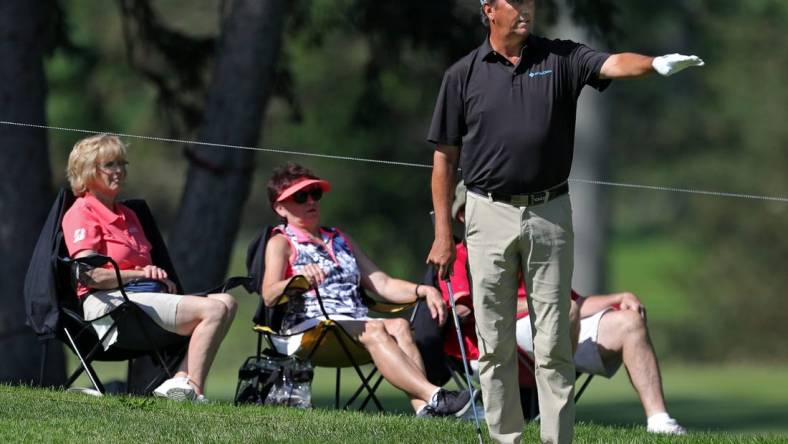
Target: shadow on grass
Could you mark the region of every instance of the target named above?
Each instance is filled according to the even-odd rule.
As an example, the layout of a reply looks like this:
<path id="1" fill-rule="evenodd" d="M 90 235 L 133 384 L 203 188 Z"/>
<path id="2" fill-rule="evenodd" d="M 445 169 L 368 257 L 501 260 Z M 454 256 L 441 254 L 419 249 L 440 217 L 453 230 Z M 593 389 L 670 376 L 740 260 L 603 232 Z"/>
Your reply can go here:
<path id="1" fill-rule="evenodd" d="M 386 413 L 395 414 L 413 414 L 413 411 L 408 400 L 404 394 L 392 393 L 378 393 L 377 396 Z M 335 399 L 333 394 L 313 394 L 313 405 L 318 408 L 329 409 L 333 409 L 335 405 Z M 364 411 L 374 413 L 379 411 L 372 401 L 367 403 Z M 341 397 L 341 406 L 348 400 L 350 393 L 343 390 Z M 355 410 L 359 408 L 362 401 L 356 400 L 350 409 Z"/>
<path id="2" fill-rule="evenodd" d="M 744 400 L 721 399 L 715 400 L 704 400 L 684 398 L 671 398 L 668 405 L 671 415 L 687 428 L 693 430 L 707 430 L 733 432 L 771 432 L 788 434 L 788 402 L 779 404 Z M 636 401 L 628 402 L 585 402 L 581 400 L 577 406 L 577 420 L 608 425 L 622 425 L 645 424 L 645 417 L 640 403 Z"/>

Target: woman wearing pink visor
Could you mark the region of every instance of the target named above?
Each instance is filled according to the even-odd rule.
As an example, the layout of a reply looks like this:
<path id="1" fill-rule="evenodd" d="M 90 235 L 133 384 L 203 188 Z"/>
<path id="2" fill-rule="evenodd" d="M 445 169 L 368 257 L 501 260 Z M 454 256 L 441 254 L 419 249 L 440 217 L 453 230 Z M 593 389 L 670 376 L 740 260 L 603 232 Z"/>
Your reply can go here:
<path id="1" fill-rule="evenodd" d="M 299 274 L 304 275 L 319 291 L 326 313 L 368 350 L 374 362 L 387 381 L 407 394 L 418 416 L 460 416 L 471 406 L 469 392 L 446 391 L 428 382 L 425 375 L 422 359 L 414 343 L 408 321 L 402 318 L 386 319 L 370 319 L 361 297 L 361 287 L 373 292 L 392 303 L 409 303 L 421 298 L 425 299 L 433 317 L 442 325 L 446 318 L 446 309 L 440 292 L 435 288 L 390 277 L 373 263 L 354 241 L 336 228 L 320 226 L 320 201 L 324 193 L 330 191 L 330 183 L 314 175 L 307 169 L 295 163 L 290 163 L 275 170 L 268 183 L 268 195 L 272 208 L 282 219 L 283 223 L 274 229 L 274 233 L 265 248 L 265 268 L 261 293 L 267 306 L 275 305 L 291 276 Z M 313 289 L 298 298 L 290 298 L 281 329 L 291 332 L 303 331 L 317 324 L 324 317 Z"/>

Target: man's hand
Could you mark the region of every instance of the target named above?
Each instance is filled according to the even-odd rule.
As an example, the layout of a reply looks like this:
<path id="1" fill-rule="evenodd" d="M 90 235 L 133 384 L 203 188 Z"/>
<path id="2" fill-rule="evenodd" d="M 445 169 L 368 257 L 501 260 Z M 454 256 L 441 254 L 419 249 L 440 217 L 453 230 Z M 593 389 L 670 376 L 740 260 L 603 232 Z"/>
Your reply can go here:
<path id="1" fill-rule="evenodd" d="M 623 293 L 619 305 L 621 310 L 630 310 L 637 311 L 644 320 L 646 315 L 645 308 L 641 302 L 634 294 L 630 293 Z"/>
<path id="2" fill-rule="evenodd" d="M 690 56 L 678 54 L 670 54 L 654 58 L 652 65 L 655 71 L 664 76 L 669 76 L 677 73 L 689 67 L 700 66 L 704 66 L 705 64 L 703 60 L 696 56 L 692 55 Z"/>
<path id="3" fill-rule="evenodd" d="M 446 320 L 446 304 L 442 297 L 440 292 L 434 287 L 421 285 L 419 288 L 424 296 L 425 302 L 430 311 L 432 318 L 437 320 L 438 325 L 443 326 Z"/>
<path id="4" fill-rule="evenodd" d="M 438 279 L 447 279 L 451 273 L 455 258 L 456 251 L 453 240 L 450 236 L 446 238 L 436 238 L 434 241 L 427 259 L 427 264 L 433 265 L 436 269 Z"/>

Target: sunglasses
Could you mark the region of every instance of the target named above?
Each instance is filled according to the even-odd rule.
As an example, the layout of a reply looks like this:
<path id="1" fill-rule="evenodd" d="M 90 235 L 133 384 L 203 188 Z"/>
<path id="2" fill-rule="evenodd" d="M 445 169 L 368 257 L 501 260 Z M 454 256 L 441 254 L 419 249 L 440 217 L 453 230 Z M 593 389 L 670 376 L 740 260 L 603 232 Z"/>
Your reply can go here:
<path id="1" fill-rule="evenodd" d="M 299 204 L 305 204 L 310 196 L 314 202 L 318 202 L 322 198 L 323 194 L 323 189 L 319 187 L 315 187 L 310 189 L 305 190 L 301 190 L 297 192 L 292 195 L 292 200 Z"/>
<path id="2" fill-rule="evenodd" d="M 105 171 L 125 171 L 129 163 L 124 160 L 115 160 L 113 161 L 106 162 L 100 165 L 99 164 L 99 168 Z"/>

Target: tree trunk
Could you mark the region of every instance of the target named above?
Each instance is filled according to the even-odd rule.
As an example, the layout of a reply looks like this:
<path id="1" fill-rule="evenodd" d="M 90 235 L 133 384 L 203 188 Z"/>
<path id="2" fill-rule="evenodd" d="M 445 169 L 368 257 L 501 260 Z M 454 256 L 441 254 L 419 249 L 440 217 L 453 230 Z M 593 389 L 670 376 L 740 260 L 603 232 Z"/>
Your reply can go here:
<path id="1" fill-rule="evenodd" d="M 199 141 L 246 146 L 253 146 L 257 144 L 267 102 L 273 87 L 273 79 L 281 44 L 283 26 L 286 13 L 286 2 L 282 0 L 231 0 L 229 14 L 224 20 L 217 59 L 205 114 L 199 133 Z M 249 192 L 254 167 L 254 152 L 245 150 L 191 146 L 190 151 L 192 161 L 169 243 L 176 268 L 188 292 L 210 287 L 218 283 L 224 278 L 233 244 L 240 222 L 240 214 Z"/>
<path id="2" fill-rule="evenodd" d="M 0 349 L 4 353 L 0 363 L 0 382 L 38 383 L 41 355 L 41 346 L 25 323 L 25 313 L 23 299 L 24 278 L 32 251 L 53 199 L 50 168 L 47 150 L 46 130 L 5 125 L 0 125 L 0 163 L 2 170 L 0 177 L 0 256 L 3 264 L 0 268 Z M 0 0 L 0 121 L 45 124 L 46 81 L 43 70 L 42 36 L 45 32 L 44 25 L 45 3 L 10 0 Z M 55 385 L 64 382 L 65 370 L 62 346 L 54 340 L 50 345 L 44 384 Z"/>
<path id="3" fill-rule="evenodd" d="M 607 239 L 609 219 L 608 200 L 610 189 L 596 185 L 577 183 L 570 183 L 575 240 L 573 288 L 583 295 L 606 292 L 607 262 Z M 603 179 L 607 177 L 610 155 L 608 98 L 587 86 L 578 104 L 574 159 L 571 177 L 579 179 Z M 598 48 L 599 42 L 589 41 L 588 33 L 571 20 L 568 9 L 565 3 L 562 8 L 556 34 L 561 38 L 574 40 Z"/>

